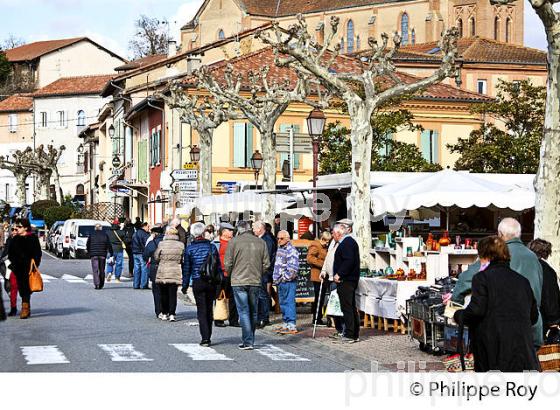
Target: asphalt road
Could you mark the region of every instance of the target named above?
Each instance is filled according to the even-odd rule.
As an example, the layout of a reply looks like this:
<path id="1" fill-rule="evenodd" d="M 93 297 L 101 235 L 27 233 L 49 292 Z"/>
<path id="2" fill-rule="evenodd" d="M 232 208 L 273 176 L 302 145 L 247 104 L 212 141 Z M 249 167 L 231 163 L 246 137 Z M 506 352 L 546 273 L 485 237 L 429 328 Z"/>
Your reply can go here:
<path id="1" fill-rule="evenodd" d="M 211 348 L 201 348 L 195 308 L 180 301 L 177 311 L 177 323 L 159 321 L 155 316 L 151 290 L 133 290 L 131 280 L 120 283 L 109 282 L 101 292 L 93 288 L 89 260 L 60 260 L 44 253 L 41 269 L 45 283 L 45 292 L 32 295 L 31 304 L 32 317 L 27 320 L 12 318 L 0 324 L 0 372 L 343 372 L 357 366 L 311 343 L 303 343 L 257 331 L 255 351 L 241 351 L 236 347 L 241 341 L 241 328 L 214 328 Z"/>

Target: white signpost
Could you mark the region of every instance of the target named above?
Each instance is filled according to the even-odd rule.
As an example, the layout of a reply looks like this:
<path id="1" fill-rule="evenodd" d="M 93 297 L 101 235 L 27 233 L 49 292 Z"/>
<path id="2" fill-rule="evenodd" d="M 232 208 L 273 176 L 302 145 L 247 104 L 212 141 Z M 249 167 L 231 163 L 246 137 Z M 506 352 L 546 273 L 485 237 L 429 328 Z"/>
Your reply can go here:
<path id="1" fill-rule="evenodd" d="M 181 169 L 179 170 L 174 170 L 171 175 L 174 181 L 173 184 L 178 190 L 178 202 L 180 203 L 180 207 L 186 207 L 195 201 L 200 195 L 198 187 L 198 170 L 188 169 Z"/>

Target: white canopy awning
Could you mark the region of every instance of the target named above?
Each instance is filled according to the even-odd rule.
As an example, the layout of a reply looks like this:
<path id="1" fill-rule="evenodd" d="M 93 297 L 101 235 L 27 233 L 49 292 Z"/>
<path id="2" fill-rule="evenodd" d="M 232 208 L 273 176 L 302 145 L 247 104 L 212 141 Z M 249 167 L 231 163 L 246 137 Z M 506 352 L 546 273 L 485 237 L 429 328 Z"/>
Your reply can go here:
<path id="1" fill-rule="evenodd" d="M 231 212 L 240 213 L 248 212 L 259 213 L 263 213 L 264 209 L 263 205 L 266 198 L 266 194 L 259 194 L 258 191 L 245 191 L 245 192 L 201 197 L 196 199 L 192 207 L 198 209 L 198 211 L 204 215 L 219 214 L 226 214 Z M 293 196 L 277 194 L 275 195 L 276 213 L 280 212 L 297 201 Z"/>
<path id="2" fill-rule="evenodd" d="M 507 208 L 517 211 L 521 211 L 535 206 L 535 192 L 525 184 L 503 184 L 464 172 L 459 172 L 447 169 L 436 173 L 422 174 L 418 177 L 391 184 L 372 190 L 372 208 L 374 215 L 395 214 L 405 210 L 414 210 L 423 207 L 427 208 L 436 206 L 468 208 L 474 206 L 486 208 L 493 205 L 498 208 Z"/>

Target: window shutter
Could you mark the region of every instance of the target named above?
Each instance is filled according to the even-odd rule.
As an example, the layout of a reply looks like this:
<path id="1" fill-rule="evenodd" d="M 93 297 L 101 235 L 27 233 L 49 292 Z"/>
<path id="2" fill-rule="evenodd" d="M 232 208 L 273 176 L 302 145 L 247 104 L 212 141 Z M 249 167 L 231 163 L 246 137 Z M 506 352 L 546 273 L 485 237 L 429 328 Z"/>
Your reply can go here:
<path id="1" fill-rule="evenodd" d="M 379 147 L 378 152 L 379 156 L 386 157 L 384 156 L 389 156 L 390 152 L 389 145 L 390 144 L 386 143 Z M 391 133 L 390 133 L 386 135 L 387 142 L 388 140 L 393 140 L 394 138 L 393 134 Z"/>
<path id="2" fill-rule="evenodd" d="M 245 167 L 245 151 L 244 153 L 245 145 L 245 123 L 234 123 L 234 151 L 233 166 L 236 167 L 241 168 Z"/>
<path id="3" fill-rule="evenodd" d="M 432 140 L 433 159 L 433 163 L 437 164 L 438 163 L 440 162 L 439 155 L 439 148 L 440 144 L 439 139 L 439 135 L 437 131 L 433 131 Z"/>
<path id="4" fill-rule="evenodd" d="M 245 161 L 246 167 L 252 168 L 251 157 L 252 159 L 253 153 L 253 139 L 254 128 L 253 124 L 247 122 L 246 127 L 246 154 Z"/>
<path id="5" fill-rule="evenodd" d="M 430 162 L 431 158 L 430 145 L 430 131 L 428 130 L 423 130 L 421 134 L 421 150 L 423 158 L 427 161 Z"/>

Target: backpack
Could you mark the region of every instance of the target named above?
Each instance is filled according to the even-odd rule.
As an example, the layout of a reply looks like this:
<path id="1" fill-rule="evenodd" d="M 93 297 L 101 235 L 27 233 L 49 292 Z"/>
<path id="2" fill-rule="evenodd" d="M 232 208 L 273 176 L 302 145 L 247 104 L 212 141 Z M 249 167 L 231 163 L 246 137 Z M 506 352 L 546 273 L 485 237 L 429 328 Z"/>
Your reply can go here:
<path id="1" fill-rule="evenodd" d="M 212 285 L 221 285 L 222 280 L 222 276 L 219 270 L 219 259 L 214 256 L 214 246 L 211 242 L 209 245 L 209 252 L 207 257 L 204 263 L 201 267 L 200 271 L 200 275 L 201 279 L 207 282 Z"/>

